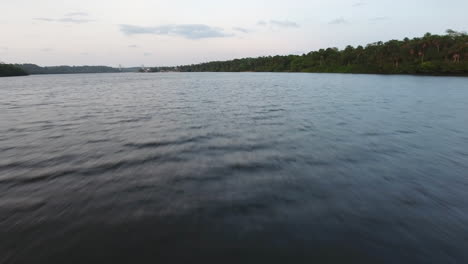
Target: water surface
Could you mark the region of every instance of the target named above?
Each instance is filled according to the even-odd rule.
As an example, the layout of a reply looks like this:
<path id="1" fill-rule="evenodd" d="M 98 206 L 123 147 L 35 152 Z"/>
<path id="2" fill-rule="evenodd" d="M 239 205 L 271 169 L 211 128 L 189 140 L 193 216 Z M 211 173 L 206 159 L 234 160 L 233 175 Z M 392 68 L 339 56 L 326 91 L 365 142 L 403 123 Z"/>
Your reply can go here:
<path id="1" fill-rule="evenodd" d="M 0 263 L 172 263 L 176 262 L 249 263 L 468 263 L 468 78 L 323 74 L 228 73 L 171 73 L 167 74 L 106 74 L 34 76 L 0 79 Z"/>

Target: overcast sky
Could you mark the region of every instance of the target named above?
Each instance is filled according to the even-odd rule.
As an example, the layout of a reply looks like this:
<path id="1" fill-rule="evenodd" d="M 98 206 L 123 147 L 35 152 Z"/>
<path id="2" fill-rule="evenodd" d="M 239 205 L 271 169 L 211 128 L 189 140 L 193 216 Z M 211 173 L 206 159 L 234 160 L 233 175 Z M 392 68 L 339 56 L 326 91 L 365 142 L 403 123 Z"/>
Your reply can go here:
<path id="1" fill-rule="evenodd" d="M 211 0 L 17 0 L 0 0 L 0 61 L 15 63 L 31 62 L 41 65 L 94 65 L 153 66 L 189 64 L 206 61 L 279 54 L 300 54 L 323 48 L 335 46 L 341 48 L 347 45 L 364 45 L 370 42 L 421 36 L 426 32 L 441 34 L 447 29 L 468 30 L 468 0 L 325 0 L 237 0 L 233 1 Z"/>

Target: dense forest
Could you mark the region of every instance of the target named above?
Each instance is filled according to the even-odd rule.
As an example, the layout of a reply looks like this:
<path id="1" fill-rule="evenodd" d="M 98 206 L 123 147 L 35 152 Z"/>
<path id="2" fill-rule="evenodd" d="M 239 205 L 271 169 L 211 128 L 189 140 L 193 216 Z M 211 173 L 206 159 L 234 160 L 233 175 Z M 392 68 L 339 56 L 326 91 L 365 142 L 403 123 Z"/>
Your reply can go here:
<path id="1" fill-rule="evenodd" d="M 29 74 L 26 71 L 19 67 L 15 65 L 9 64 L 0 63 L 0 77 L 19 76 L 24 76 Z"/>
<path id="2" fill-rule="evenodd" d="M 322 49 L 301 55 L 277 56 L 237 59 L 229 61 L 218 61 L 199 64 L 182 66 L 171 68 L 165 67 L 149 69 L 154 72 L 173 70 L 185 72 L 240 72 L 244 71 L 267 72 L 308 72 L 351 73 L 396 74 L 457 75 L 463 75 L 468 76 L 468 35 L 464 32 L 458 32 L 448 29 L 445 35 L 434 35 L 427 33 L 422 37 L 418 38 L 371 43 L 364 47 L 360 46 L 356 47 L 348 46 L 342 50 L 335 48 Z"/>

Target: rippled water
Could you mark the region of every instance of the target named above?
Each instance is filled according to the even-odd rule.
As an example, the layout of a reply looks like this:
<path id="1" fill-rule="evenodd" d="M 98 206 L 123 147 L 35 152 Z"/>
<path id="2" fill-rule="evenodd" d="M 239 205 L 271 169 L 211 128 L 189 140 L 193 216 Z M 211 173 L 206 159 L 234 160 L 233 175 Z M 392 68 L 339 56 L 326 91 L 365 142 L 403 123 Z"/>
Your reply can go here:
<path id="1" fill-rule="evenodd" d="M 152 263 L 197 262 L 201 260 L 216 263 L 468 263 L 468 78 L 321 74 L 223 73 L 105 74 L 36 76 L 0 79 L 0 263 Z"/>

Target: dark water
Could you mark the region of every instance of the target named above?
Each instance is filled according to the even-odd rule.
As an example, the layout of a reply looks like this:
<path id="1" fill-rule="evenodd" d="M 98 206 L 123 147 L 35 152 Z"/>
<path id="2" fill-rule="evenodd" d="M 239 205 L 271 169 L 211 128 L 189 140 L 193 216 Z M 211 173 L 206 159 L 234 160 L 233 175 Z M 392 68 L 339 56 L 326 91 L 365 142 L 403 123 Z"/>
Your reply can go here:
<path id="1" fill-rule="evenodd" d="M 36 76 L 0 79 L 0 263 L 446 263 L 468 263 L 468 78 L 315 74 L 227 74 L 199 73 L 195 74 L 113 74 Z"/>

